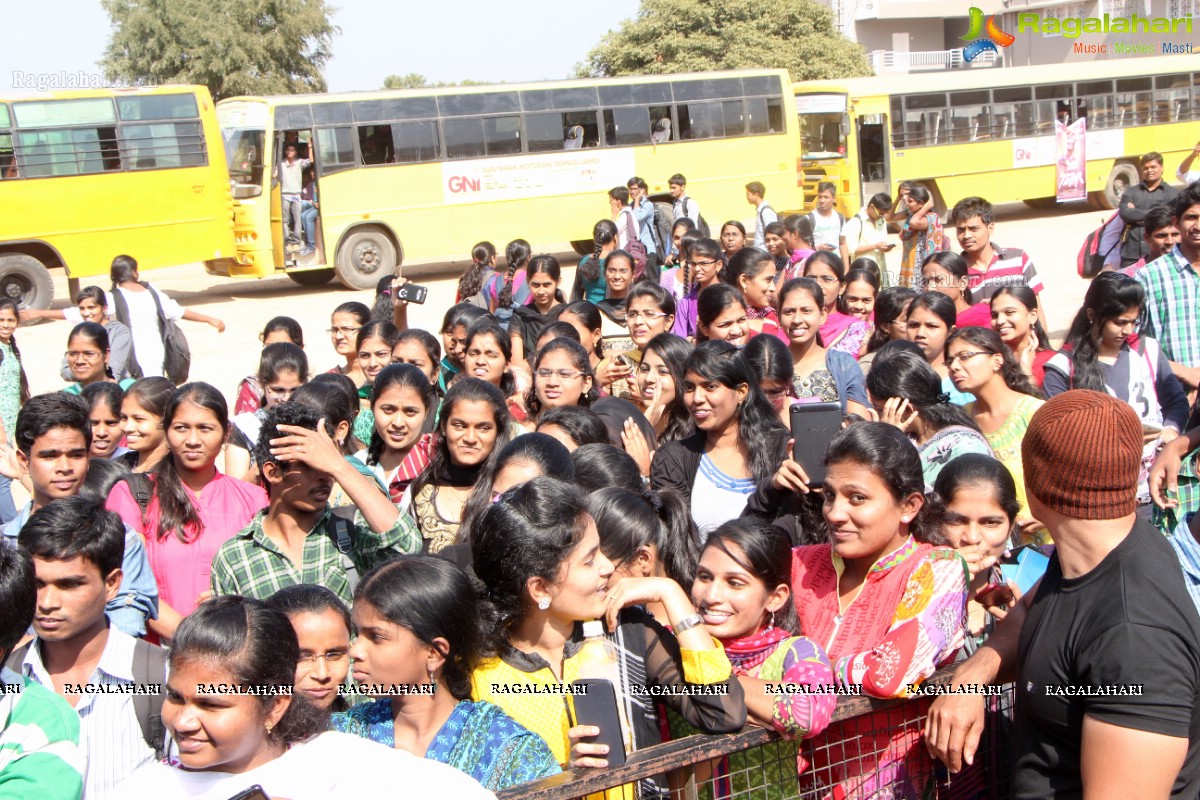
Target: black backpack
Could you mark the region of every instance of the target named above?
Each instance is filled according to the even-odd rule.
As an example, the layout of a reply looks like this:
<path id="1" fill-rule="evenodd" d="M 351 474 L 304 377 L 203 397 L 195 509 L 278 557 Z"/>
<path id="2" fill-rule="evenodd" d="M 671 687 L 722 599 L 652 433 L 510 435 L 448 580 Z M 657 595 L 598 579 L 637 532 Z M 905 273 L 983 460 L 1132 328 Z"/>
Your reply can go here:
<path id="1" fill-rule="evenodd" d="M 654 207 L 654 212 L 652 231 L 657 253 L 660 261 L 665 258 L 670 249 L 671 243 L 671 228 L 674 222 L 674 214 L 670 206 L 665 203 L 655 202 Z"/>
<path id="2" fill-rule="evenodd" d="M 711 238 L 710 227 L 701 213 L 697 219 L 691 219 L 703 238 Z M 683 209 L 687 217 L 687 205 L 690 198 L 684 194 L 681 198 Z"/>
<path id="3" fill-rule="evenodd" d="M 182 330 L 174 321 L 167 318 L 164 312 L 157 291 L 146 283 L 138 282 L 150 292 L 157 310 L 159 332 L 164 348 L 164 357 L 163 370 L 166 377 L 178 386 L 186 383 L 190 370 L 191 356 L 190 347 Z M 116 309 L 117 320 L 130 327 L 128 305 L 122 293 L 115 289 L 112 294 Z M 137 365 L 136 353 L 131 350 L 132 360 Z M 142 372 L 139 364 L 137 372 Z M 143 377 L 139 374 L 134 377 Z"/>
<path id="4" fill-rule="evenodd" d="M 145 743 L 154 751 L 156 760 L 161 760 L 165 755 L 166 733 L 161 716 L 163 700 L 165 691 L 167 650 L 139 639 L 134 642 L 132 673 L 135 687 L 146 687 L 139 693 L 132 694 L 134 709 Z M 18 674 L 23 674 L 22 665 L 32 642 L 12 651 L 5 665 Z M 157 686 L 158 692 L 146 691 Z"/>

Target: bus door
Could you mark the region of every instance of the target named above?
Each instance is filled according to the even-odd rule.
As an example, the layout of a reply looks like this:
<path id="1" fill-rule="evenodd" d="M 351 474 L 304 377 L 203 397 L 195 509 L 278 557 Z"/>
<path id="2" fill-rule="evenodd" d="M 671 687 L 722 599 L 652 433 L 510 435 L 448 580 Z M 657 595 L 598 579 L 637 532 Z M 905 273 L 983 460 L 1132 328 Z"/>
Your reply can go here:
<path id="1" fill-rule="evenodd" d="M 281 181 L 276 181 L 276 188 L 280 198 L 280 219 L 277 229 L 283 248 L 285 265 L 290 267 L 323 264 L 323 245 L 320 229 L 319 209 L 320 199 L 317 183 L 316 159 L 313 134 L 311 130 L 288 129 L 280 132 L 276 143 L 281 167 L 286 161 L 289 147 L 296 147 L 296 160 L 308 163 L 301 167 L 301 199 L 295 211 L 291 210 L 292 203 L 283 203 Z M 298 232 L 291 229 L 298 226 Z"/>
<path id="2" fill-rule="evenodd" d="M 885 138 L 887 129 L 887 114 L 862 114 L 857 117 L 859 180 L 861 188 L 860 206 L 865 206 L 874 194 L 889 191 L 891 185 L 887 143 Z"/>

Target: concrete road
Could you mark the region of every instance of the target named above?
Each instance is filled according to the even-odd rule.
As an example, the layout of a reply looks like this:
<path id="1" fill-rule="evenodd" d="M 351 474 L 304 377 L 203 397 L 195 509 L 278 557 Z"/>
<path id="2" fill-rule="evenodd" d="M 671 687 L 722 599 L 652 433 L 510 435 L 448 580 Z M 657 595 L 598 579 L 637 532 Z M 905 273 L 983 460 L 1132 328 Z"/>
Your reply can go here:
<path id="1" fill-rule="evenodd" d="M 232 401 L 239 380 L 256 370 L 260 345 L 257 337 L 265 321 L 282 314 L 297 319 L 303 327 L 307 351 L 313 371 L 326 371 L 338 362 L 327 333 L 332 308 L 353 299 L 371 305 L 373 293 L 347 290 L 336 284 L 315 288 L 300 287 L 284 276 L 261 280 L 227 279 L 208 276 L 198 264 L 151 271 L 142 276 L 185 306 L 222 319 L 227 326 L 223 335 L 208 325 L 182 321 L 193 352 L 191 379 L 213 383 Z M 1081 303 L 1088 284 L 1076 275 L 1076 254 L 1085 236 L 1111 214 L 1074 205 L 1050 211 L 1035 211 L 1019 205 L 998 208 L 994 241 L 1001 245 L 1024 248 L 1031 256 L 1047 288 L 1042 302 L 1050 318 L 1049 330 L 1060 339 Z M 16 335 L 32 390 L 35 394 L 64 386 L 58 372 L 70 325 L 57 321 L 21 327 Z M 437 332 L 444 311 L 453 301 L 456 282 L 463 266 L 414 269 L 408 278 L 431 288 L 424 306 L 410 306 L 410 325 Z M 69 304 L 65 276 L 55 276 L 55 309 Z M 575 254 L 558 254 L 564 267 L 564 287 L 569 287 L 578 258 Z M 523 232 L 514 230 L 514 239 Z"/>

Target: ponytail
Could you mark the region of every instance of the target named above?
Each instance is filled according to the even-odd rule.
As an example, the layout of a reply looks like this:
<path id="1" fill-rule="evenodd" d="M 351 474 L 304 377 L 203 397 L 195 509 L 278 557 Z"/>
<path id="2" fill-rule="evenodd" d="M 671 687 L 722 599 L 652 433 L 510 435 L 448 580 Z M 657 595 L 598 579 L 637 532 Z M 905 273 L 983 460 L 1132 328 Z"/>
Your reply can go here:
<path id="1" fill-rule="evenodd" d="M 517 239 L 510 243 L 506 248 L 507 269 L 503 286 L 498 295 L 497 308 L 511 308 L 512 304 L 513 286 L 515 275 L 518 269 L 524 268 L 528 263 L 532 248 L 524 239 Z"/>
<path id="2" fill-rule="evenodd" d="M 22 358 L 14 332 L 9 342 L 18 364 L 19 376 L 19 402 L 22 406 L 31 396 L 27 376 L 23 367 Z M 0 309 L 8 308 L 20 322 L 20 310 L 16 300 L 11 298 L 2 298 L 0 302 Z M 8 432 L 11 437 L 13 432 Z M 0 357 L 0 363 L 2 363 L 2 357 Z"/>
<path id="3" fill-rule="evenodd" d="M 637 492 L 619 486 L 607 486 L 588 495 L 587 507 L 597 526 L 602 551 L 616 566 L 633 558 L 642 547 L 654 546 L 657 551 L 657 559 L 666 575 L 686 588 L 692 586 L 699 557 L 699 550 L 688 504 L 675 490 L 652 491 L 644 489 Z"/>
<path id="4" fill-rule="evenodd" d="M 204 532 L 204 524 L 186 491 L 175 464 L 175 456 L 172 452 L 154 468 L 153 495 L 159 504 L 159 519 L 156 533 L 158 541 L 164 541 L 173 531 L 181 542 L 190 543 Z M 192 403 L 213 413 L 225 434 L 229 432 L 228 410 L 224 398 L 216 388 L 206 383 L 196 382 L 179 387 L 172 395 L 166 406 L 163 417 L 163 427 L 168 430 L 176 413 L 184 403 Z"/>
<path id="5" fill-rule="evenodd" d="M 496 249 L 490 242 L 484 241 L 475 245 L 472 250 L 472 264 L 459 280 L 457 294 L 458 301 L 465 301 L 479 292 L 482 286 L 485 272 L 491 268 L 491 260 L 496 256 Z"/>

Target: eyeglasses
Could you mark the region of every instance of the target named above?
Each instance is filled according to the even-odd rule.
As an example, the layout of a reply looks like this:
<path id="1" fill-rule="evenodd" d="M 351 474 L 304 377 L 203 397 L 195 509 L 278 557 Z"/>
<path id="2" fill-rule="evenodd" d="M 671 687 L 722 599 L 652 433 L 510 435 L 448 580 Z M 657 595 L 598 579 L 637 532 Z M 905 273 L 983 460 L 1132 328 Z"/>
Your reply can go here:
<path id="1" fill-rule="evenodd" d="M 348 651 L 336 650 L 321 654 L 306 653 L 302 652 L 298 659 L 298 665 L 311 667 L 315 665 L 317 661 L 324 661 L 327 666 L 333 664 L 339 664 L 348 658 Z"/>
<path id="2" fill-rule="evenodd" d="M 712 260 L 710 261 L 690 261 L 689 264 L 693 267 L 702 267 L 707 268 L 715 266 L 719 264 L 723 264 L 723 262 L 716 260 Z"/>
<path id="3" fill-rule="evenodd" d="M 831 284 L 840 282 L 836 276 L 830 275 L 821 275 L 817 276 L 807 276 L 816 280 L 821 283 Z"/>
<path id="4" fill-rule="evenodd" d="M 566 381 L 573 380 L 583 375 L 583 372 L 575 370 L 564 369 L 554 370 L 547 368 L 539 368 L 535 373 L 537 377 L 547 379 L 556 375 L 562 380 Z"/>
<path id="5" fill-rule="evenodd" d="M 360 330 L 361 326 L 343 326 L 339 327 L 333 327 L 326 329 L 326 332 L 331 335 L 340 333 L 346 336 L 350 336 Z"/>
<path id="6" fill-rule="evenodd" d="M 100 351 L 77 351 L 72 350 L 66 351 L 65 355 L 68 360 L 76 360 L 83 359 L 89 361 L 94 361 L 100 358 L 102 354 Z"/>
<path id="7" fill-rule="evenodd" d="M 635 311 L 626 312 L 626 320 L 633 322 L 643 319 L 650 323 L 668 316 L 666 313 L 655 311 Z"/>
<path id="8" fill-rule="evenodd" d="M 264 391 L 267 396 L 277 400 L 285 401 L 290 399 L 296 388 L 285 388 L 273 387 L 267 386 Z"/>
<path id="9" fill-rule="evenodd" d="M 607 276 L 623 276 L 627 277 L 633 274 L 631 269 L 613 269 L 611 268 L 604 271 Z"/>
<path id="10" fill-rule="evenodd" d="M 952 365 L 957 361 L 962 362 L 979 355 L 993 355 L 985 351 L 968 351 L 966 352 L 962 352 L 952 356 L 947 356 L 945 359 L 945 363 L 948 367 Z"/>

